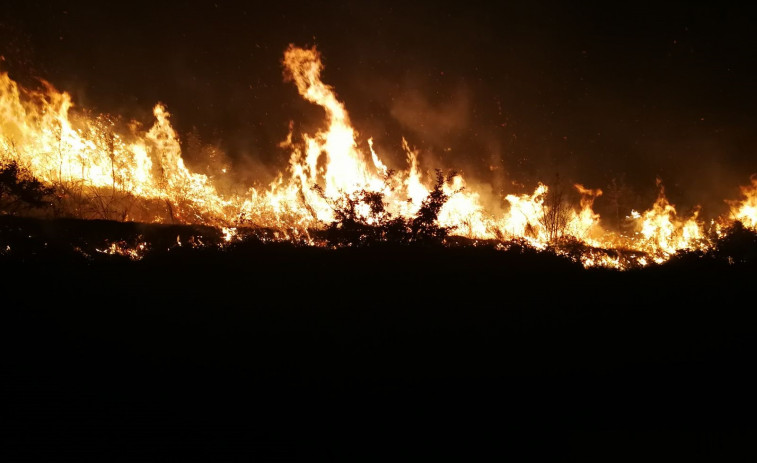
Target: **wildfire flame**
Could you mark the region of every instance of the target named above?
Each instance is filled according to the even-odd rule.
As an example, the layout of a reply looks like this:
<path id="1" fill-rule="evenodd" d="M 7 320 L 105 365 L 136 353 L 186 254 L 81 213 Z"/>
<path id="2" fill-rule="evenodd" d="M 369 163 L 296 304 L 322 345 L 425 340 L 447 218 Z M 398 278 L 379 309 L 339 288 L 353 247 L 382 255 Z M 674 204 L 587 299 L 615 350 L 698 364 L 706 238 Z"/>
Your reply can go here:
<path id="1" fill-rule="evenodd" d="M 136 123 L 125 125 L 109 115 L 94 116 L 75 109 L 69 93 L 59 91 L 46 81 L 38 91 L 21 87 L 5 73 L 0 73 L 0 164 L 15 162 L 45 184 L 54 187 L 57 195 L 56 212 L 84 218 L 207 224 L 221 228 L 227 242 L 237 238 L 237 227 L 263 227 L 274 230 L 274 236 L 284 240 L 299 239 L 317 245 L 310 233 L 336 220 L 333 204 L 345 196 L 358 204 L 357 211 L 369 224 L 375 219 L 368 204 L 361 201 L 366 193 L 382 194 L 388 216 L 409 219 L 416 215 L 433 188 L 434 178 L 419 168 L 419 152 L 403 139 L 402 145 L 408 164 L 402 169 L 390 169 L 368 139 L 368 152 L 360 148 L 345 107 L 332 88 L 321 80 L 322 62 L 317 48 L 300 48 L 290 44 L 282 59 L 285 80 L 293 82 L 302 97 L 324 109 L 327 128 L 295 137 L 293 128 L 281 146 L 291 150 L 287 166 L 267 187 L 248 188 L 244 194 L 223 194 L 209 176 L 193 172 L 184 163 L 179 137 L 171 125 L 168 110 L 159 102 L 153 109 L 154 123 L 146 130 Z M 568 239 L 583 243 L 589 248 L 610 250 L 625 249 L 639 253 L 634 265 L 664 261 L 680 250 L 709 247 L 705 225 L 698 220 L 698 210 L 690 218 L 680 218 L 660 187 L 659 196 L 650 209 L 640 213 L 631 210 L 632 234 L 624 235 L 604 230 L 592 206 L 603 191 L 573 185 L 581 198 L 578 210 L 564 203 L 562 192 L 540 183 L 531 194 L 509 194 L 500 199 L 504 212 L 494 215 L 485 208 L 481 196 L 461 174 L 448 176 L 442 187 L 447 199 L 438 215 L 438 226 L 448 227 L 452 234 L 479 240 L 520 240 L 542 249 Z M 740 187 L 745 198 L 731 203 L 731 218 L 717 220 L 718 230 L 737 219 L 750 228 L 757 228 L 757 177 L 751 177 L 751 185 Z M 616 255 L 586 251 L 579 258 L 584 265 L 624 268 L 629 264 Z M 140 256 L 116 243 L 101 252 Z"/>
<path id="2" fill-rule="evenodd" d="M 757 175 L 753 175 L 751 178 L 751 184 L 746 186 L 741 186 L 740 189 L 744 198 L 742 201 L 731 202 L 731 212 L 734 219 L 742 222 L 744 226 L 752 229 L 757 228 Z"/>

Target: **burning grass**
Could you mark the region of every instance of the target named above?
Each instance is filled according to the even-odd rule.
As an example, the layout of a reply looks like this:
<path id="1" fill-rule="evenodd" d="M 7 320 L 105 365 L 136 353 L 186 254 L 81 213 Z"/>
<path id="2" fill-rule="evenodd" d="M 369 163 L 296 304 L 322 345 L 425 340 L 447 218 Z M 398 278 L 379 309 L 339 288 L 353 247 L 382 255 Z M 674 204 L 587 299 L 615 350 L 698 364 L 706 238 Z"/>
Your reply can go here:
<path id="1" fill-rule="evenodd" d="M 482 196 L 460 173 L 424 172 L 419 167 L 420 152 L 403 139 L 402 144 L 407 163 L 403 169 L 390 169 L 368 139 L 368 150 L 362 149 L 343 102 L 337 98 L 333 88 L 321 81 L 322 62 L 318 50 L 290 46 L 283 55 L 284 78 L 294 83 L 303 98 L 323 109 L 326 127 L 313 134 L 291 132 L 282 146 L 290 151 L 287 167 L 266 187 L 229 186 L 225 167 L 212 174 L 193 172 L 184 162 L 181 143 L 164 104 L 153 107 L 154 124 L 146 129 L 136 122 L 124 123 L 117 118 L 74 109 L 71 97 L 43 81 L 40 89 L 22 88 L 6 74 L 0 74 L 0 211 L 6 214 L 50 218 L 66 218 L 211 227 L 216 231 L 192 238 L 178 236 L 169 243 L 121 237 L 102 238 L 95 244 L 74 246 L 89 257 L 100 254 L 138 259 L 151 252 L 187 246 L 219 246 L 245 236 L 317 246 L 343 247 L 366 246 L 378 243 L 450 243 L 452 236 L 475 243 L 494 241 L 505 250 L 516 242 L 558 254 L 582 265 L 626 269 L 661 263 L 687 252 L 708 255 L 717 251 L 718 242 L 737 222 L 754 231 L 756 185 L 741 187 L 743 199 L 729 202 L 730 215 L 704 222 L 697 208 L 690 217 L 682 217 L 668 199 L 660 181 L 658 199 L 645 212 L 628 211 L 626 231 L 616 233 L 604 227 L 592 204 L 603 192 L 576 184 L 570 189 L 559 178 L 547 185 L 540 182 L 531 194 L 508 194 L 499 199 L 501 212 L 488 211 Z M 579 205 L 569 202 L 569 191 L 580 195 Z"/>
<path id="2" fill-rule="evenodd" d="M 656 267 L 679 268 L 683 265 L 694 268 L 712 265 L 752 269 L 757 262 L 757 232 L 737 222 L 730 228 L 724 231 L 705 249 L 679 251 L 663 262 L 656 264 L 648 254 L 631 249 L 593 247 L 581 241 L 567 238 L 542 248 L 534 246 L 529 240 L 479 240 L 456 236 L 445 236 L 445 230 L 431 225 L 432 233 L 428 229 L 412 230 L 413 222 L 390 222 L 377 225 L 350 223 L 312 232 L 308 240 L 297 241 L 281 236 L 275 229 L 249 228 L 221 229 L 209 226 L 191 225 L 152 224 L 98 220 L 24 218 L 0 215 L 0 262 L 7 266 L 16 263 L 29 264 L 49 262 L 94 265 L 112 262 L 134 262 L 144 260 L 172 265 L 188 258 L 200 259 L 213 256 L 255 260 L 256 253 L 305 253 L 317 251 L 320 256 L 352 249 L 370 256 L 361 265 L 369 266 L 384 253 L 413 255 L 418 252 L 426 253 L 489 256 L 503 266 L 522 265 L 535 269 L 542 265 L 545 272 L 559 268 L 593 268 L 628 270 Z"/>

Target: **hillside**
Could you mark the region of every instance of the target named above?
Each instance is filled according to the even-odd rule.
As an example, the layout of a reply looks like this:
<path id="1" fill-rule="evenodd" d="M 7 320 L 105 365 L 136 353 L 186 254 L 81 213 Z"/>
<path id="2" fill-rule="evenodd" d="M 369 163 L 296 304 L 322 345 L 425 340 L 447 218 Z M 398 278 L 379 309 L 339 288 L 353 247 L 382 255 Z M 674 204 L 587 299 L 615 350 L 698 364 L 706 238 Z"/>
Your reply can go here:
<path id="1" fill-rule="evenodd" d="M 648 432 L 682 426 L 716 431 L 749 425 L 755 409 L 750 365 L 756 350 L 757 318 L 747 298 L 754 278 L 754 260 L 734 265 L 701 256 L 682 257 L 660 267 L 632 271 L 586 270 L 565 258 L 524 248 L 498 251 L 486 246 L 385 246 L 332 250 L 246 240 L 228 247 L 176 247 L 138 260 L 94 252 L 66 252 L 62 243 L 75 243 L 79 249 L 108 235 L 112 241 L 142 237 L 155 250 L 202 234 L 209 243 L 223 240 L 208 228 L 73 221 L 52 222 L 5 218 L 2 239 L 26 238 L 29 253 L 0 256 L 4 276 L 3 327 L 5 427 L 19 445 L 56 455 L 120 448 L 124 456 L 188 454 L 199 458 L 250 452 L 259 456 L 327 455 L 346 452 L 352 456 L 385 455 L 384 439 L 412 444 L 443 439 L 465 455 L 488 449 L 559 453 L 617 429 Z M 539 444 L 552 439 L 557 447 Z"/>

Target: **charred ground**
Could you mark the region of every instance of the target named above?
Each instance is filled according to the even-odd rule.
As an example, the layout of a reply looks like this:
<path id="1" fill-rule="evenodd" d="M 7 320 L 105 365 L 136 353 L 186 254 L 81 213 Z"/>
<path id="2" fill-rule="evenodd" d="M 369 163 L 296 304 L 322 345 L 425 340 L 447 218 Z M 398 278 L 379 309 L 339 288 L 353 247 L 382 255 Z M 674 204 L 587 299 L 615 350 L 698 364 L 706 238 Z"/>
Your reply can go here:
<path id="1" fill-rule="evenodd" d="M 459 450 L 463 455 L 490 451 L 566 455 L 578 448 L 602 455 L 646 455 L 647 447 L 624 448 L 617 431 L 669 436 L 669 429 L 692 430 L 708 437 L 686 451 L 729 450 L 731 431 L 749 428 L 755 409 L 752 370 L 757 319 L 749 301 L 755 273 L 755 232 L 737 228 L 712 254 L 684 254 L 662 266 L 633 271 L 586 270 L 568 258 L 515 245 L 505 252 L 487 245 L 381 244 L 332 250 L 248 239 L 221 247 L 221 232 L 211 228 L 94 221 L 25 219 L 0 217 L 3 278 L 3 431 L 19 449 L 48 457 L 114 451 L 126 458 L 178 454 L 218 461 L 248 453 L 265 457 L 353 455 L 386 457 L 397 443 L 411 444 L 423 454 Z M 152 250 L 140 260 L 99 252 L 104 239 L 123 243 L 149 242 Z M 203 235 L 204 247 L 186 244 Z"/>

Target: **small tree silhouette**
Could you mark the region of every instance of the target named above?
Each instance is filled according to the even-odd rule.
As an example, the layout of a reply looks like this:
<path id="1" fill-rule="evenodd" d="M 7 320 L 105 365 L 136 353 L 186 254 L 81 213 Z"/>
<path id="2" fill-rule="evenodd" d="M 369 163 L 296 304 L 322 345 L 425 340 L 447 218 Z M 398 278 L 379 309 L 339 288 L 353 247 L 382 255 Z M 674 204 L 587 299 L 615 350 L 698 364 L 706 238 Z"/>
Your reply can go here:
<path id="1" fill-rule="evenodd" d="M 553 181 L 548 190 L 542 206 L 543 214 L 540 221 L 546 232 L 549 242 L 554 242 L 560 239 L 564 234 L 570 219 L 571 208 L 565 197 L 565 193 L 564 186 L 558 173 Z"/>
<path id="2" fill-rule="evenodd" d="M 27 170 L 18 165 L 17 161 L 9 161 L 0 165 L 0 209 L 10 214 L 15 214 L 21 211 L 27 210 L 47 208 L 53 206 L 49 198 L 54 194 L 55 189 L 44 185 Z"/>
<path id="3" fill-rule="evenodd" d="M 416 241 L 431 243 L 439 243 L 447 237 L 452 227 L 443 227 L 438 224 L 438 215 L 445 203 L 449 200 L 450 196 L 444 193 L 443 189 L 444 185 L 454 177 L 456 173 L 452 172 L 445 178 L 440 169 L 436 169 L 436 182 L 434 188 L 423 201 L 420 208 L 415 217 L 409 224 L 412 237 Z"/>

